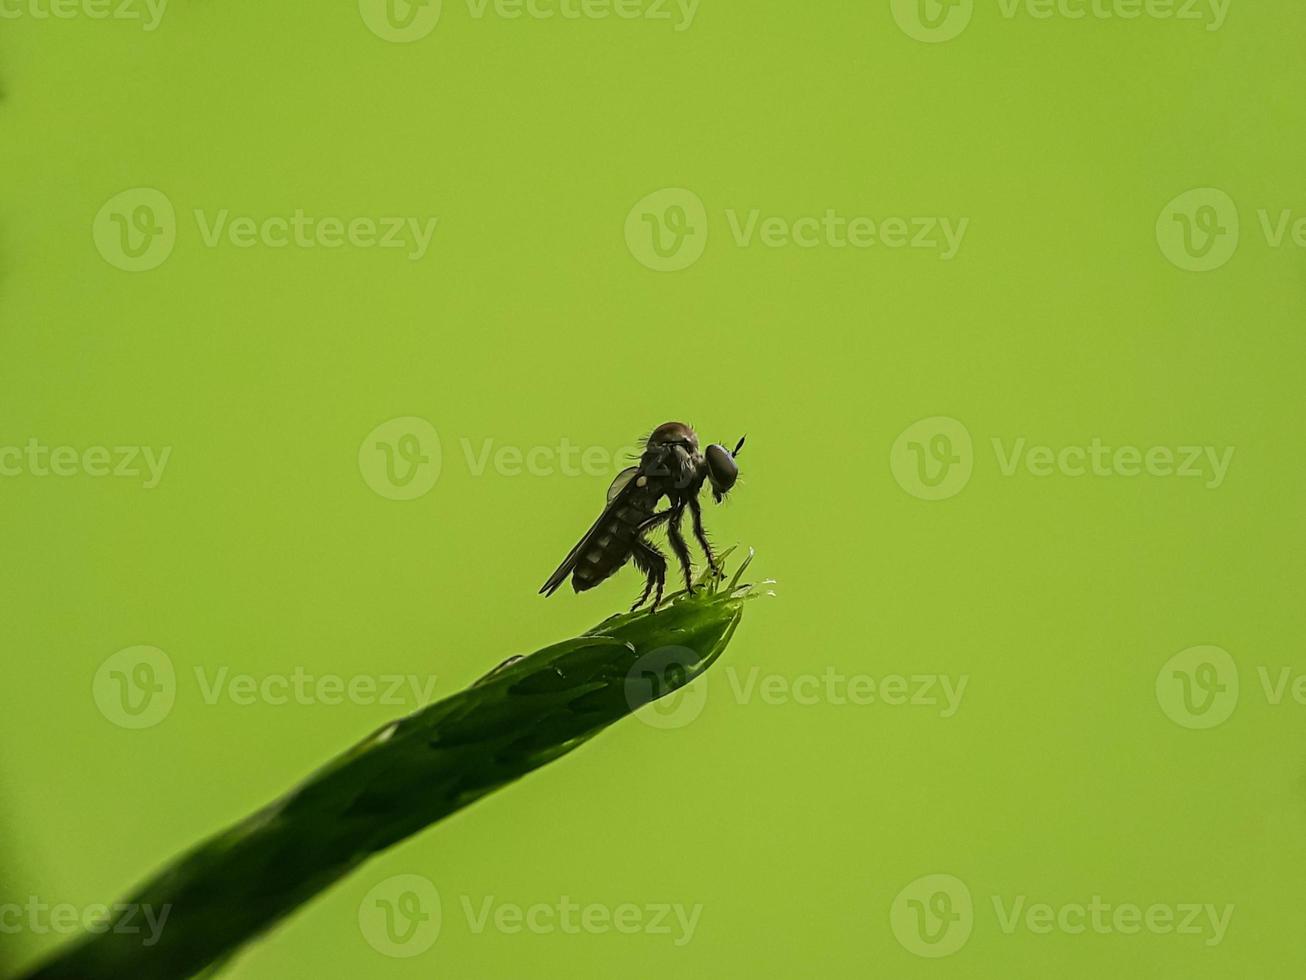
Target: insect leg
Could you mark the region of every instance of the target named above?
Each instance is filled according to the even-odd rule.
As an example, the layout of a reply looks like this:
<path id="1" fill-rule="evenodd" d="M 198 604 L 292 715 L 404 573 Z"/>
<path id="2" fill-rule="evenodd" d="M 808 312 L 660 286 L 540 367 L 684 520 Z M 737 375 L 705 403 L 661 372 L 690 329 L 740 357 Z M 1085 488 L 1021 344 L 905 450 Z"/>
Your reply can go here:
<path id="1" fill-rule="evenodd" d="M 644 572 L 647 576 L 645 585 L 640 595 L 635 603 L 631 607 L 632 612 L 636 610 L 646 602 L 650 593 L 655 580 L 654 576 L 649 572 Z"/>
<path id="2" fill-rule="evenodd" d="M 632 612 L 644 604 L 652 590 L 656 587 L 656 592 L 652 608 L 654 612 L 661 601 L 665 579 L 667 563 L 665 558 L 657 548 L 638 535 L 633 542 L 632 559 L 637 568 L 648 576 L 645 588 L 637 601 L 632 607 Z"/>
<path id="3" fill-rule="evenodd" d="M 642 534 L 657 527 L 666 521 L 672 516 L 673 511 L 671 508 L 653 515 L 638 526 L 637 533 Z"/>
<path id="4" fill-rule="evenodd" d="M 697 497 L 689 497 L 689 505 L 692 516 L 695 535 L 705 554 L 707 562 L 714 575 L 718 577 L 722 576 L 714 553 L 703 526 L 701 506 Z"/>
<path id="5" fill-rule="evenodd" d="M 681 531 L 680 526 L 684 511 L 684 502 L 678 502 L 673 506 L 667 529 L 668 539 L 681 565 L 685 579 L 687 592 L 692 595 L 694 591 L 693 584 L 693 570 L 688 548 Z"/>

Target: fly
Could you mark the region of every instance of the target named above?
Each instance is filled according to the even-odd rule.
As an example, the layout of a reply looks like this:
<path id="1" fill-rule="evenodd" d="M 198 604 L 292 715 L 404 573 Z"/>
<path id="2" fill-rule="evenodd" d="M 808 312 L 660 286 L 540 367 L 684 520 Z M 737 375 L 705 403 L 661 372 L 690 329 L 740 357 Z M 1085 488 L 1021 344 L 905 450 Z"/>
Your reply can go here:
<path id="1" fill-rule="evenodd" d="M 646 576 L 645 588 L 631 610 L 640 608 L 653 595 L 652 608 L 655 612 L 662 600 L 667 567 L 667 557 L 647 538 L 648 533 L 666 523 L 668 540 L 681 566 L 689 595 L 694 593 L 692 561 L 680 526 L 686 509 L 691 513 L 694 534 L 714 575 L 721 572 L 703 526 L 699 495 L 705 483 L 710 483 L 714 500 L 721 503 L 739 478 L 736 460 L 746 440 L 742 437 L 732 452 L 719 444 L 711 444 L 701 453 L 695 431 L 682 422 L 669 422 L 657 427 L 648 438 L 639 463 L 618 474 L 608 491 L 607 504 L 601 515 L 540 589 L 541 594 L 552 595 L 570 575 L 574 591 L 583 592 L 601 583 L 630 561 Z M 669 505 L 662 511 L 656 509 L 665 496 Z"/>

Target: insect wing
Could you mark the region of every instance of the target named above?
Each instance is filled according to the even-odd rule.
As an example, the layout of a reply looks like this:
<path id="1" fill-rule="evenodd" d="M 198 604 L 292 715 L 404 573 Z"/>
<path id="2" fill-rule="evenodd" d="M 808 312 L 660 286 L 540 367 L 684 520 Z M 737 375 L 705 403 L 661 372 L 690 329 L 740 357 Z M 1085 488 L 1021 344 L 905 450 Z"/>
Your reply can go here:
<path id="1" fill-rule="evenodd" d="M 608 504 L 612 503 L 629 482 L 637 476 L 640 468 L 637 466 L 632 466 L 619 473 L 609 488 L 606 497 Z"/>
<path id="2" fill-rule="evenodd" d="M 540 589 L 540 594 L 552 595 L 571 573 L 580 557 L 587 549 L 601 528 L 605 525 L 634 485 L 634 479 L 639 471 L 639 467 L 630 467 L 618 474 L 607 492 L 607 504 L 599 517 Z"/>

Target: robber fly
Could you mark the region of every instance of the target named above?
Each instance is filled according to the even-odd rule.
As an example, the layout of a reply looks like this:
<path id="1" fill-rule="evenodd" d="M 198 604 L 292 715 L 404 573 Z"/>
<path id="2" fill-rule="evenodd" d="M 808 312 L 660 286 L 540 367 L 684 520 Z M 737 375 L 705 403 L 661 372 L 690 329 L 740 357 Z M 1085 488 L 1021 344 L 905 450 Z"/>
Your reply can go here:
<path id="1" fill-rule="evenodd" d="M 611 576 L 629 560 L 648 578 L 633 611 L 645 603 L 653 592 L 652 608 L 655 612 L 662 600 L 667 566 L 666 556 L 646 537 L 650 531 L 665 523 L 670 544 L 682 568 L 688 593 L 693 594 L 693 572 L 689 551 L 680 527 L 686 507 L 691 512 L 694 533 L 714 574 L 721 574 L 704 529 L 698 496 L 706 480 L 710 482 L 715 502 L 720 503 L 734 486 L 738 476 L 737 458 L 746 440 L 740 439 L 733 452 L 718 444 L 712 444 L 701 454 L 695 430 L 682 422 L 669 422 L 658 427 L 648 438 L 639 463 L 618 474 L 608 491 L 606 507 L 598 519 L 541 588 L 540 593 L 551 596 L 570 575 L 575 592 L 587 591 Z M 665 495 L 670 505 L 660 512 L 656 507 Z"/>

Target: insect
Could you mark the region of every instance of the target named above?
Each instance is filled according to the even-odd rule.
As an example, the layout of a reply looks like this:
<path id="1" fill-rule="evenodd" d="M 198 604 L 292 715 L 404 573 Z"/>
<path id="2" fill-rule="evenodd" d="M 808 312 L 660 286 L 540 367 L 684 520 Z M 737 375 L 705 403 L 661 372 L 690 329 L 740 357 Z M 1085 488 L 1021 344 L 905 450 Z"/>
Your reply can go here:
<path id="1" fill-rule="evenodd" d="M 607 492 L 607 505 L 600 516 L 540 589 L 541 594 L 552 595 L 570 575 L 574 591 L 581 592 L 600 584 L 631 560 L 648 580 L 632 610 L 640 608 L 653 593 L 652 611 L 662 602 L 668 559 L 647 537 L 648 533 L 665 523 L 669 542 L 682 568 L 688 593 L 693 594 L 693 568 L 681 524 L 686 508 L 690 511 L 694 533 L 714 574 L 721 574 L 703 526 L 699 495 L 705 482 L 710 482 L 715 502 L 721 503 L 739 478 L 736 460 L 746 440 L 742 437 L 732 452 L 719 444 L 710 445 L 701 453 L 695 431 L 683 422 L 668 422 L 653 430 L 638 463 L 618 475 Z M 664 496 L 670 505 L 660 512 L 656 509 Z"/>

